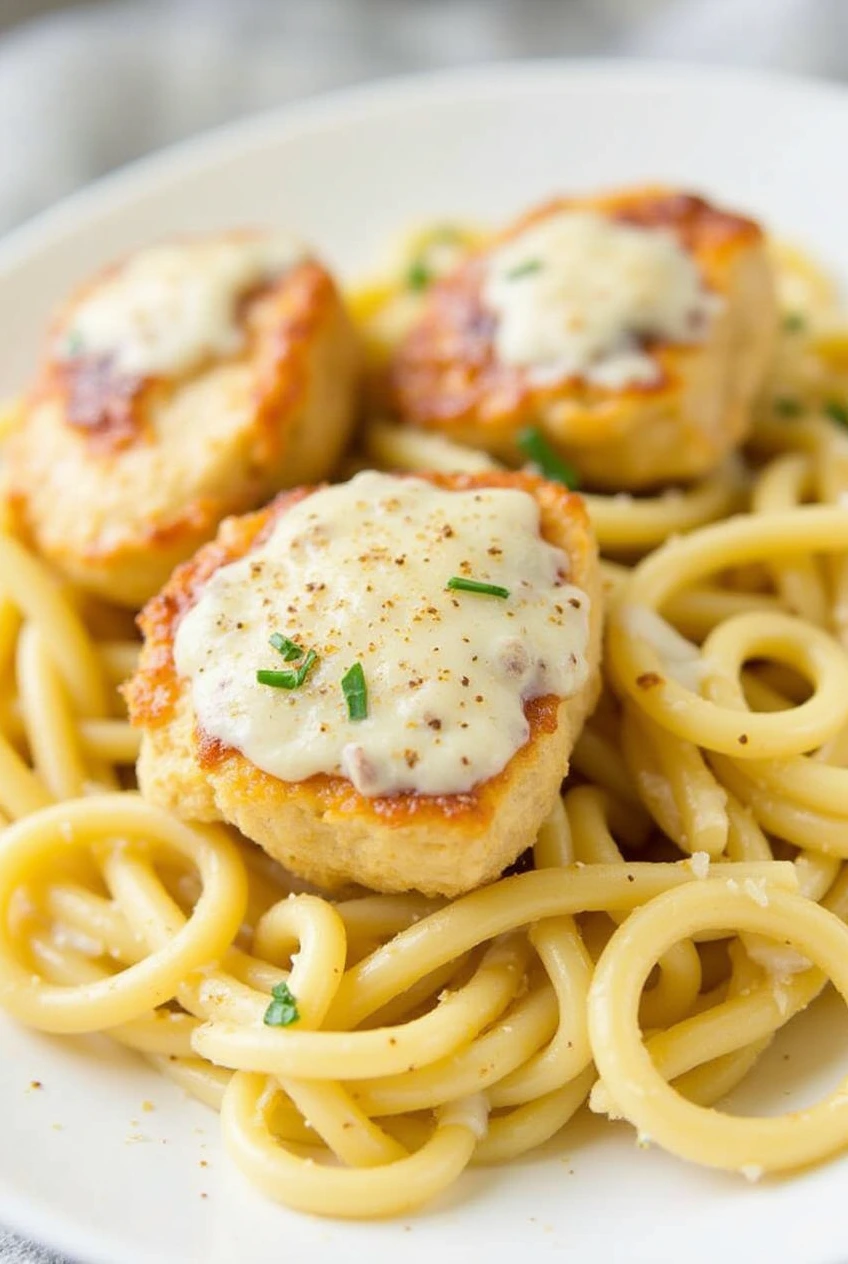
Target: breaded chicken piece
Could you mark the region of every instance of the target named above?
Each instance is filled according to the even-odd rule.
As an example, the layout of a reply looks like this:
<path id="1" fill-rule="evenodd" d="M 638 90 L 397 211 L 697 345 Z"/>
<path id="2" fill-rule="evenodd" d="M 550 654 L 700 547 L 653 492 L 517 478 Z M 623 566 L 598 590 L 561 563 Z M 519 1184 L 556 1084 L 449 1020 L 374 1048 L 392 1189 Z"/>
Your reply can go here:
<path id="1" fill-rule="evenodd" d="M 270 588 L 247 591 L 268 565 L 264 552 L 297 509 L 321 504 L 313 487 L 285 493 L 260 512 L 223 522 L 217 539 L 179 569 L 140 617 L 145 640 L 137 673 L 125 689 L 133 723 L 144 730 L 138 773 L 142 794 L 189 820 L 230 822 L 292 872 L 328 890 L 354 882 L 379 891 L 417 890 L 451 897 L 495 878 L 528 847 L 554 805 L 578 734 L 598 692 L 602 608 L 596 547 L 581 499 L 561 486 L 521 472 L 415 476 L 362 475 L 345 486 L 360 493 L 363 513 L 382 495 L 387 542 L 385 550 L 357 535 L 353 515 L 342 516 L 336 536 L 356 553 L 347 584 L 328 569 L 334 526 L 317 511 L 286 545 L 273 608 L 286 623 L 268 622 L 247 656 L 238 656 L 239 639 L 268 606 Z M 454 518 L 442 517 L 438 531 L 403 535 L 404 489 L 438 488 L 448 508 L 478 498 L 482 488 L 515 494 L 532 515 L 534 545 L 559 560 L 550 618 L 523 614 L 514 585 L 513 601 L 447 585 L 437 545 L 449 539 L 463 552 L 463 564 L 478 575 L 498 576 L 502 552 L 495 527 L 479 557 L 468 547 Z M 433 774 L 460 785 L 467 752 L 485 759 L 505 736 L 509 721 L 470 729 L 499 683 L 530 668 L 535 634 L 554 637 L 550 667 L 574 673 L 562 695 L 511 686 L 523 734 L 491 775 L 459 792 L 439 792 Z M 273 747 L 289 707 L 301 702 L 304 708 L 294 730 L 331 743 L 339 725 L 363 741 L 342 748 L 340 770 L 284 779 L 259 767 L 242 750 L 259 736 Z M 320 655 L 299 688 L 251 693 L 254 667 L 298 668 L 310 643 Z M 367 719 L 346 715 L 339 680 L 357 658 L 368 688 Z M 374 586 L 380 611 L 358 642 L 345 639 L 347 614 L 352 621 Z M 309 613 L 323 609 L 324 588 L 341 611 L 339 632 L 321 640 Z M 196 712 L 211 698 L 217 732 L 242 734 L 241 749 L 204 730 Z M 396 718 L 404 757 L 393 770 L 378 758 Z M 304 550 L 320 580 L 300 588 L 291 569 Z M 474 631 L 488 619 L 503 619 L 511 637 L 481 630 L 479 665 Z M 399 654 L 404 674 L 400 695 L 391 695 L 386 681 Z M 300 644 L 278 639 L 279 656 L 267 646 L 268 627 L 280 626 Z M 418 624 L 440 630 L 421 650 L 408 632 Z M 190 679 L 178 673 L 174 658 L 185 659 L 184 636 L 196 669 Z M 421 601 L 412 548 L 426 551 Z M 215 590 L 205 623 L 183 626 Z M 408 788 L 386 793 L 379 786 L 380 767 L 397 784 Z M 248 707 L 259 707 L 254 733 L 244 722 Z M 530 575 L 533 561 L 524 550 L 518 573 Z M 444 624 L 445 611 L 456 621 L 452 635 Z M 410 789 L 428 777 L 429 793 Z M 416 673 L 415 653 L 423 654 L 424 670 Z M 521 620 L 540 617 L 528 632 Z"/>
<path id="2" fill-rule="evenodd" d="M 745 438 L 775 343 L 777 316 L 774 281 L 761 230 L 756 223 L 714 207 L 701 198 L 663 188 L 646 188 L 591 197 L 554 200 L 530 212 L 431 289 L 422 317 L 398 346 L 390 371 L 388 398 L 402 421 L 484 449 L 514 465 L 522 462 L 520 432 L 534 425 L 587 484 L 602 489 L 637 489 L 706 474 Z"/>
<path id="3" fill-rule="evenodd" d="M 361 350 L 337 288 L 327 270 L 299 245 L 273 235 L 233 232 L 178 240 L 136 252 L 106 270 L 72 297 L 53 323 L 42 367 L 6 449 L 5 489 L 12 522 L 22 536 L 76 584 L 120 604 L 137 608 L 160 588 L 173 568 L 213 536 L 222 517 L 256 507 L 279 489 L 328 475 L 345 447 L 356 416 Z"/>

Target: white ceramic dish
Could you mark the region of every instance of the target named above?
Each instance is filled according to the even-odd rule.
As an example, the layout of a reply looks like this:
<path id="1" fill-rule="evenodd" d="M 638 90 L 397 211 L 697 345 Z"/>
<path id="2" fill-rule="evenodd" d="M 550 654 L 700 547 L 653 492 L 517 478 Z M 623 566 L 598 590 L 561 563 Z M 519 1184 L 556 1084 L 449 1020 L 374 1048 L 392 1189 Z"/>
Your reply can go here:
<path id="1" fill-rule="evenodd" d="M 288 224 L 318 244 L 348 278 L 363 270 L 397 229 L 434 215 L 498 217 L 557 190 L 657 179 L 699 188 L 761 216 L 782 232 L 807 241 L 848 279 L 847 175 L 840 159 L 848 132 L 848 92 L 798 81 L 683 68 L 619 65 L 515 65 L 392 83 L 329 97 L 201 140 L 135 167 L 74 198 L 0 244 L 0 291 L 5 316 L 0 391 L 16 390 L 31 369 L 45 315 L 69 284 L 115 253 L 166 232 L 252 222 Z M 265 1201 L 244 1182 L 220 1150 L 216 1117 L 104 1040 L 60 1041 L 26 1032 L 0 1017 L 0 1219 L 91 1264 L 267 1263 L 287 1257 L 319 1264 L 367 1257 L 373 1263 L 467 1260 L 479 1252 L 492 1264 L 510 1264 L 522 1250 L 534 1259 L 711 1263 L 717 1258 L 825 1264 L 848 1258 L 848 1226 L 843 1213 L 848 1157 L 817 1172 L 754 1186 L 637 1148 L 631 1128 L 580 1116 L 561 1141 L 518 1165 L 467 1173 L 452 1195 L 408 1223 L 342 1224 L 300 1217 Z M 803 1106 L 848 1069 L 848 1018 L 830 996 L 788 1030 L 738 1107 L 771 1112 Z"/>

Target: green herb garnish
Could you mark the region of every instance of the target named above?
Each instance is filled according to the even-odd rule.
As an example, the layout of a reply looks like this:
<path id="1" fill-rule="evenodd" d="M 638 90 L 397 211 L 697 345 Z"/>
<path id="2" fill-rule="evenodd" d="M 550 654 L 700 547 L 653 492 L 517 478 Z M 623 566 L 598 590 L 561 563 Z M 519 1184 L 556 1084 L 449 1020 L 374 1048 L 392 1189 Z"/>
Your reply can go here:
<path id="1" fill-rule="evenodd" d="M 842 401 L 835 399 L 831 399 L 824 404 L 823 410 L 828 417 L 844 428 L 848 428 L 848 404 Z"/>
<path id="2" fill-rule="evenodd" d="M 290 990 L 286 982 L 280 982 L 273 987 L 271 993 L 272 999 L 264 1014 L 264 1024 L 273 1027 L 286 1027 L 298 1021 L 300 1017 L 296 999 Z"/>
<path id="3" fill-rule="evenodd" d="M 515 266 L 504 274 L 507 280 L 515 280 L 536 273 L 542 269 L 542 262 L 537 259 L 530 259 Z"/>
<path id="4" fill-rule="evenodd" d="M 407 271 L 406 278 L 406 282 L 407 288 L 416 291 L 421 291 L 427 288 L 433 278 L 432 270 L 427 265 L 422 258 L 420 258 L 412 262 Z"/>
<path id="5" fill-rule="evenodd" d="M 802 332 L 806 327 L 806 319 L 801 313 L 795 312 L 791 312 L 784 315 L 783 324 L 784 331 L 791 333 L 795 333 Z"/>
<path id="6" fill-rule="evenodd" d="M 270 636 L 269 641 L 272 647 L 276 649 L 283 657 L 285 661 L 289 662 L 301 657 L 305 654 L 305 650 L 288 638 L 278 633 L 275 633 Z"/>
<path id="7" fill-rule="evenodd" d="M 71 330 L 66 336 L 65 349 L 65 355 L 71 358 L 76 358 L 81 354 L 83 347 L 83 338 L 79 331 L 75 330 Z"/>
<path id="8" fill-rule="evenodd" d="M 509 597 L 509 589 L 501 586 L 462 577 L 453 576 L 445 583 L 448 589 L 493 596 L 505 599 Z"/>
<path id="9" fill-rule="evenodd" d="M 342 678 L 341 685 L 347 703 L 349 719 L 354 722 L 367 718 L 367 686 L 363 669 L 361 663 L 357 662 L 351 666 Z"/>
<path id="10" fill-rule="evenodd" d="M 317 654 L 311 649 L 306 652 L 301 664 L 292 670 L 257 670 L 256 677 L 258 683 L 273 687 L 291 690 L 301 686 L 314 663 L 317 661 Z"/>
<path id="11" fill-rule="evenodd" d="M 538 427 L 531 426 L 524 429 L 518 434 L 516 442 L 520 449 L 547 479 L 561 483 L 572 491 L 580 485 L 579 475 L 576 470 L 558 456 L 550 446 Z"/>
<path id="12" fill-rule="evenodd" d="M 802 411 L 801 405 L 799 401 L 790 397 L 782 397 L 773 400 L 773 410 L 779 416 L 787 418 L 797 417 Z"/>

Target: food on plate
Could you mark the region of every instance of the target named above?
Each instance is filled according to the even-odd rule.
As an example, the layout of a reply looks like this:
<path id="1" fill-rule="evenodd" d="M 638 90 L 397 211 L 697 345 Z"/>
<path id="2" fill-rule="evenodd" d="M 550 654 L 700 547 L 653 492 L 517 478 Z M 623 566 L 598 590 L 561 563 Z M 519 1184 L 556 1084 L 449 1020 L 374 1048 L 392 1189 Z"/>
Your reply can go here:
<path id="1" fill-rule="evenodd" d="M 400 338 L 390 366 L 390 401 L 401 421 L 486 450 L 514 465 L 534 456 L 526 441 L 527 427 L 536 427 L 586 484 L 603 489 L 633 489 L 695 478 L 711 471 L 746 437 L 774 348 L 777 319 L 774 279 L 760 226 L 693 195 L 664 188 L 647 188 L 588 197 L 555 199 L 527 213 L 431 286 L 418 317 Z"/>
<path id="2" fill-rule="evenodd" d="M 363 472 L 347 484 L 283 494 L 265 511 L 225 522 L 217 540 L 181 569 L 141 616 L 146 644 L 128 694 L 133 721 L 144 728 L 138 780 L 145 796 L 190 820 L 228 820 L 296 874 L 326 888 L 356 882 L 377 890 L 456 895 L 495 878 L 528 847 L 555 804 L 574 742 L 597 696 L 601 617 L 600 586 L 595 548 L 580 499 L 565 488 L 522 473 L 418 478 Z"/>
<path id="3" fill-rule="evenodd" d="M 175 566 L 213 535 L 222 517 L 260 505 L 279 488 L 328 475 L 347 443 L 356 414 L 360 358 L 359 342 L 332 277 L 308 249 L 288 237 L 254 232 L 233 232 L 172 240 L 134 252 L 79 288 L 54 319 L 38 376 L 26 398 L 5 452 L 7 501 L 16 530 L 77 586 L 135 608 L 159 589 Z"/>
<path id="4" fill-rule="evenodd" d="M 831 980 L 848 1000 L 848 327 L 827 277 L 801 252 L 767 243 L 780 308 L 774 353 L 750 416 L 707 372 L 713 344 L 629 347 L 627 355 L 677 367 L 735 401 L 712 459 L 753 426 L 743 444 L 693 484 L 638 493 L 609 441 L 607 492 L 571 493 L 573 453 L 538 415 L 501 448 L 477 430 L 399 425 L 371 398 L 360 444 L 345 451 L 348 481 L 289 490 L 250 512 L 242 505 L 165 583 L 143 612 L 144 648 L 127 630 L 128 612 L 87 596 L 88 573 L 56 581 L 57 558 L 34 536 L 0 535 L 0 1005 L 18 1021 L 55 1034 L 105 1032 L 220 1113 L 223 1143 L 234 1164 L 269 1197 L 310 1214 L 356 1218 L 404 1215 L 451 1187 L 468 1165 L 510 1162 L 562 1133 L 573 1164 L 580 1148 L 567 1124 L 581 1108 L 630 1124 L 644 1145 L 752 1180 L 821 1162 L 848 1149 L 848 1084 L 801 1111 L 780 1097 L 774 1118 L 730 1117 L 722 1101 L 745 1077 L 767 1087 L 762 1055 Z M 479 262 L 480 233 L 419 232 L 397 280 L 349 297 L 358 325 L 341 378 L 329 351 L 314 385 L 320 397 L 353 380 L 359 340 L 377 373 L 427 307 Z M 674 196 L 678 214 L 737 242 L 726 258 L 771 293 L 756 227 Z M 721 298 L 727 367 L 754 375 L 746 302 L 712 284 L 700 241 L 698 302 Z M 56 481 L 86 533 L 98 516 L 72 483 Z M 202 428 L 191 438 L 197 467 L 209 464 L 211 441 Z M 754 339 L 775 337 L 770 297 Z M 23 432 L 13 418 L 8 446 L 15 469 Z M 544 474 L 504 471 L 499 458 L 536 465 Z"/>

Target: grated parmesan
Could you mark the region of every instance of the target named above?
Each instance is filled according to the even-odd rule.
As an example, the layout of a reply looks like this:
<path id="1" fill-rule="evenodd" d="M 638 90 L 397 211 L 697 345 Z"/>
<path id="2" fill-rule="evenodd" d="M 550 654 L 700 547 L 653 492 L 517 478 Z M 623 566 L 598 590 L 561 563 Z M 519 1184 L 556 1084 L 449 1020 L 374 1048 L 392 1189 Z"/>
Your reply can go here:
<path id="1" fill-rule="evenodd" d="M 764 878 L 755 879 L 749 877 L 744 880 L 742 888 L 745 894 L 761 907 L 768 907 L 769 903 L 769 899 Z"/>
<path id="2" fill-rule="evenodd" d="M 488 1133 L 488 1101 L 484 1093 L 480 1092 L 447 1103 L 439 1113 L 439 1121 L 442 1126 L 461 1126 L 471 1132 L 478 1141 L 484 1140 Z"/>
<path id="3" fill-rule="evenodd" d="M 705 851 L 697 851 L 692 854 L 689 860 L 689 867 L 697 879 L 702 880 L 708 877 L 710 865 L 710 859 L 709 854 Z"/>

